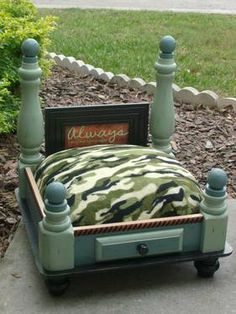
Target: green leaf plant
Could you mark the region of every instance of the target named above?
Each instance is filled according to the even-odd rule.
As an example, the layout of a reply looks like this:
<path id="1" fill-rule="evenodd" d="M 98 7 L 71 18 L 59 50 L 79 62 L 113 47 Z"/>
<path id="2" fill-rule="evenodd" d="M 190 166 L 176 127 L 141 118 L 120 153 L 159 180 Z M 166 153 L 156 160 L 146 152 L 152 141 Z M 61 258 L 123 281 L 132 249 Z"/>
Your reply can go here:
<path id="1" fill-rule="evenodd" d="M 56 19 L 52 16 L 40 17 L 34 5 L 29 0 L 0 0 L 0 84 L 0 133 L 5 133 L 14 132 L 16 128 L 16 119 L 19 107 L 19 78 L 17 72 L 21 62 L 21 43 L 27 38 L 34 38 L 40 43 L 40 65 L 43 71 L 43 77 L 47 76 L 50 72 L 51 62 L 45 57 L 48 45 L 50 44 L 49 35 L 56 26 Z"/>

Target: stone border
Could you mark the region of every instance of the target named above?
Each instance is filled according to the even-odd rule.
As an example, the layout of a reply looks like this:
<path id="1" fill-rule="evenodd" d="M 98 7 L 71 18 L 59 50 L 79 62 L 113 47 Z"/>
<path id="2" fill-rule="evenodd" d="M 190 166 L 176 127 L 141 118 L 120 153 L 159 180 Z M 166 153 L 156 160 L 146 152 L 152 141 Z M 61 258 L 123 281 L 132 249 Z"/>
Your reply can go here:
<path id="1" fill-rule="evenodd" d="M 85 64 L 82 60 L 77 60 L 73 57 L 67 57 L 63 55 L 58 55 L 54 53 L 50 53 L 46 56 L 50 59 L 54 60 L 56 64 L 73 72 L 77 73 L 81 77 L 89 75 L 95 78 L 103 81 L 107 83 L 111 83 L 116 84 L 121 87 L 125 87 L 142 91 L 147 92 L 147 94 L 152 95 L 154 94 L 156 86 L 156 82 L 146 82 L 140 78 L 131 78 L 124 74 L 120 74 L 116 75 L 111 72 L 107 72 L 100 68 L 96 68 L 89 64 Z M 219 109 L 222 109 L 226 107 L 232 107 L 234 112 L 236 112 L 236 98 L 227 97 L 225 98 L 220 97 L 214 92 L 209 90 L 205 90 L 200 92 L 196 89 L 192 87 L 186 87 L 181 89 L 177 84 L 173 84 L 173 92 L 174 100 L 179 103 L 183 103 L 195 105 L 202 105 L 210 107 L 215 107 Z"/>

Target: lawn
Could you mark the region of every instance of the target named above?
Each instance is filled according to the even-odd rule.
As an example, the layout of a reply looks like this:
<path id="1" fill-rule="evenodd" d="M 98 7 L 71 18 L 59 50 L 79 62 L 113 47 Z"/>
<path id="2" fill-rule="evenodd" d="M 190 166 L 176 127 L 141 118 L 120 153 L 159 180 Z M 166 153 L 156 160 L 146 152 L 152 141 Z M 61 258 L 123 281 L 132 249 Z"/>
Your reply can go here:
<path id="1" fill-rule="evenodd" d="M 236 16 L 201 14 L 172 13 L 100 10 L 86 10 L 74 9 L 60 10 L 56 9 L 50 10 L 40 10 L 41 15 L 50 14 L 58 16 L 58 27 L 52 36 L 51 51 L 68 56 L 72 56 L 96 67 L 100 67 L 115 74 L 124 73 L 131 77 L 140 77 L 147 81 L 155 81 L 155 75 L 153 67 L 158 51 L 158 42 L 162 36 L 169 34 L 176 38 L 177 42 L 176 59 L 178 66 L 175 82 L 181 87 L 192 86 L 200 90 L 210 89 L 222 96 L 236 97 Z"/>

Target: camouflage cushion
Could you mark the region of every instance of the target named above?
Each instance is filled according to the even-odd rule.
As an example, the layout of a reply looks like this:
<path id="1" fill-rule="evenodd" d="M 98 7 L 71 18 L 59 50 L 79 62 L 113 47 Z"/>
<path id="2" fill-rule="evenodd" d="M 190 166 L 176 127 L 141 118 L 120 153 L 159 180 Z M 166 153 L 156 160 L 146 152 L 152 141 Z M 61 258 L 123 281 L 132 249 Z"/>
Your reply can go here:
<path id="1" fill-rule="evenodd" d="M 196 181 L 189 171 L 183 168 L 178 161 L 166 154 L 151 148 L 129 145 L 102 145 L 90 147 L 70 149 L 58 152 L 46 158 L 39 166 L 36 171 L 35 178 L 40 191 L 43 196 L 46 185 L 54 181 L 59 181 L 65 184 L 67 191 L 67 200 L 71 210 L 71 218 L 74 226 L 98 224 L 136 220 L 142 220 L 161 217 L 190 214 L 198 212 L 198 208 L 201 197 L 201 191 Z"/>

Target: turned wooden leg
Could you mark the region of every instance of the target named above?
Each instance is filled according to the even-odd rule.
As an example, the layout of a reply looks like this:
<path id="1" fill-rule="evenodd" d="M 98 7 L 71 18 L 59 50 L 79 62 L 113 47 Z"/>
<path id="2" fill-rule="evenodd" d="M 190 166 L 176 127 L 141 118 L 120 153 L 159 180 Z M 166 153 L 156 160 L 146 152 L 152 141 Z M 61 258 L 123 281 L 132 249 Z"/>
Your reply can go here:
<path id="1" fill-rule="evenodd" d="M 174 51 L 176 44 L 175 39 L 170 36 L 166 36 L 161 39 L 160 44 L 160 54 L 156 64 L 155 63 L 157 85 L 152 106 L 151 105 L 150 124 L 150 130 L 152 138 L 152 144 L 155 149 L 161 150 L 172 155 L 171 139 L 175 131 L 175 117 L 173 97 L 172 84 L 174 73 L 176 69 L 176 65 L 174 59 Z"/>
<path id="2" fill-rule="evenodd" d="M 194 266 L 195 266 L 197 270 L 198 276 L 205 278 L 208 278 L 213 277 L 214 273 L 219 269 L 220 264 L 218 260 L 218 258 L 214 258 L 208 258 L 203 260 L 199 260 L 194 262 Z"/>
<path id="3" fill-rule="evenodd" d="M 39 44 L 33 39 L 28 39 L 23 42 L 22 47 L 23 56 L 22 60 L 22 64 L 19 70 L 19 74 L 21 86 L 21 103 L 17 126 L 17 136 L 20 147 L 21 154 L 18 162 L 19 184 L 19 194 L 21 198 L 26 198 L 26 192 L 25 169 L 26 167 L 30 167 L 33 172 L 37 165 L 42 161 L 43 157 L 40 153 L 41 146 L 44 139 L 44 127 L 42 111 L 40 104 L 39 93 L 40 79 L 42 72 L 39 66 L 37 56 L 39 52 Z"/>

